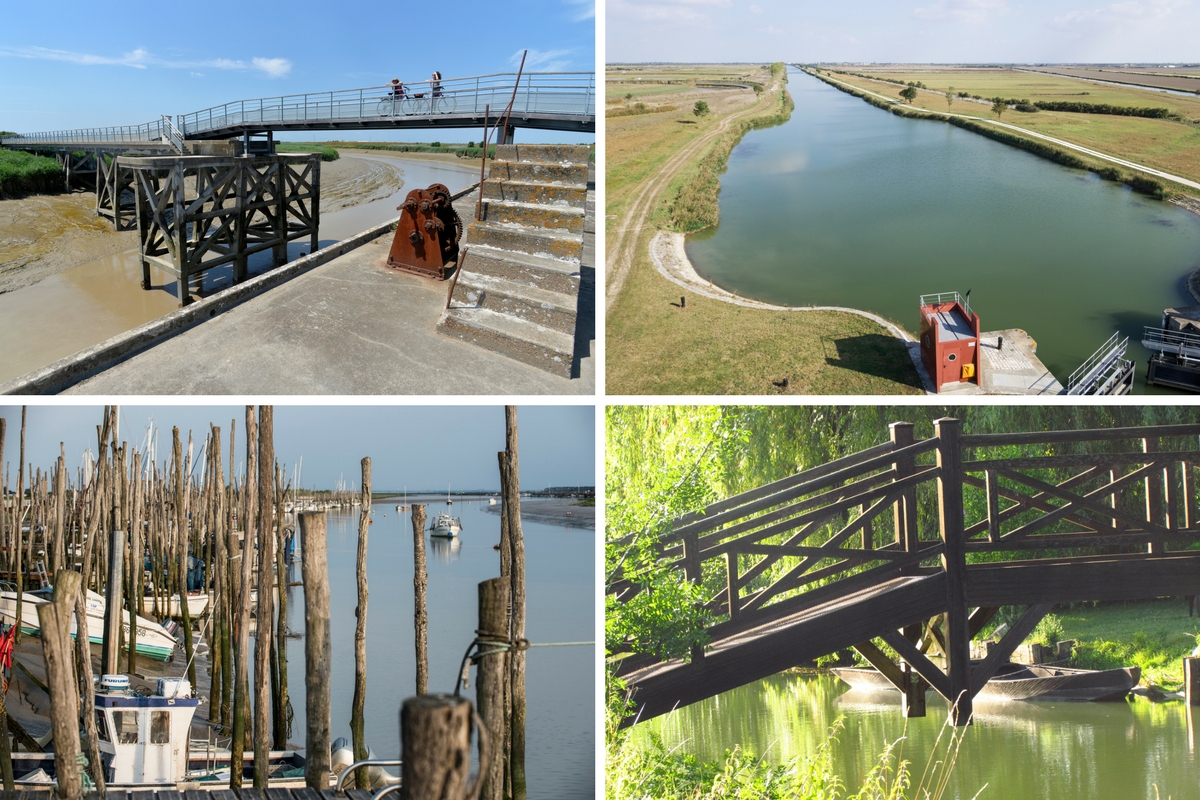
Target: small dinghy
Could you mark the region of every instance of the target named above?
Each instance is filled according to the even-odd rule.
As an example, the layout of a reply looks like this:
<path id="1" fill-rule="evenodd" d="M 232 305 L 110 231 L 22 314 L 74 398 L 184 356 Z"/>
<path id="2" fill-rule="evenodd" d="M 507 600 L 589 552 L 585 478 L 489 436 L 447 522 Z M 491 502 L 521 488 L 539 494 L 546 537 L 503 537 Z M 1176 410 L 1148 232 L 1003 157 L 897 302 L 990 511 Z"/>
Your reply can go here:
<path id="1" fill-rule="evenodd" d="M 1106 670 L 1088 670 L 1054 666 L 1017 664 L 1009 662 L 1002 665 L 979 693 L 976 698 L 995 700 L 1060 701 L 1094 701 L 1117 700 L 1124 698 L 1140 679 L 1140 668 L 1134 667 Z M 829 670 L 853 689 L 860 691 L 897 691 L 894 687 L 879 671 L 869 668 L 836 668 Z"/>

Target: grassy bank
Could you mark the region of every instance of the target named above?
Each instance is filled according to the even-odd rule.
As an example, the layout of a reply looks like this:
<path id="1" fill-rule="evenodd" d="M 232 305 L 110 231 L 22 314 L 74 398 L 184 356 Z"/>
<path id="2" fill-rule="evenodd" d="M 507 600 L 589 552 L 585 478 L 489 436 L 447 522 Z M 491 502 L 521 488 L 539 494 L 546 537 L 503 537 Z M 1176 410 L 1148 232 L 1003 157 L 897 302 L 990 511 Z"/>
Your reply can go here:
<path id="1" fill-rule="evenodd" d="M 733 149 L 748 131 L 771 127 L 789 121 L 795 103 L 785 89 L 777 93 L 775 108 L 761 115 L 740 119 L 720 137 L 681 187 L 670 207 L 671 229 L 682 232 L 692 232 L 716 225 L 719 218 L 718 198 L 720 190 L 720 174 L 724 172 L 729 157 Z M 781 64 L 772 66 L 772 77 L 786 85 L 786 73 Z"/>
<path id="2" fill-rule="evenodd" d="M 841 312 L 783 312 L 748 308 L 688 293 L 658 274 L 648 254 L 649 241 L 658 229 L 692 230 L 716 223 L 719 174 L 734 145 L 750 129 L 786 120 L 793 104 L 784 90 L 782 70 L 759 65 L 612 65 L 606 77 L 609 107 L 674 105 L 674 109 L 607 119 L 606 234 L 610 302 L 606 338 L 607 390 L 613 394 L 865 394 L 920 393 L 919 380 L 902 343 L 873 321 Z M 750 89 L 696 89 L 697 80 L 766 84 L 768 90 L 758 93 Z M 693 110 L 698 99 L 708 104 L 709 114 L 696 115 Z M 681 293 L 687 296 L 686 310 L 678 307 Z"/>
<path id="3" fill-rule="evenodd" d="M 482 147 L 472 142 L 466 145 L 460 144 L 444 144 L 439 142 L 425 143 L 407 143 L 353 142 L 340 141 L 332 142 L 318 143 L 323 146 L 338 147 L 344 149 L 423 153 L 434 153 L 451 154 L 465 158 L 480 158 L 482 154 Z M 489 146 L 489 158 L 495 157 L 495 146 Z"/>
<path id="4" fill-rule="evenodd" d="M 999 120 L 1042 134 L 1200 182 L 1200 100 L 1161 96 L 1147 98 L 1148 91 L 1117 88 L 1115 92 L 1088 93 L 1088 84 L 1065 78 L 1053 79 L 1071 84 L 1067 87 L 1039 88 L 1039 83 L 992 77 L 978 86 L 959 87 L 965 78 L 968 82 L 974 73 L 964 70 L 965 74 L 923 75 L 927 85 L 910 104 L 921 110 L 904 115 L 924 113 L 946 121 L 946 112 L 995 119 L 990 102 L 981 103 L 957 96 L 961 88 L 965 94 L 978 88 L 992 96 L 1027 98 L 1034 102 L 1068 102 L 1085 93 L 1087 102 L 1127 106 L 1141 104 L 1166 107 L 1173 118 L 1160 118 L 1046 110 L 1028 114 L 1009 109 Z M 1049 147 L 1062 154 L 1056 161 L 1096 172 L 1107 179 L 1125 182 L 1136 189 L 1157 196 L 1178 193 L 1196 195 L 1195 189 L 1154 177 L 1007 130 L 1017 139 L 1005 142 L 1038 153 L 1034 146 Z M 834 77 L 860 91 L 867 90 L 901 103 L 899 78 L 914 78 L 918 73 L 889 73 L 875 77 L 836 72 Z M 974 122 L 976 132 L 1001 130 L 984 123 Z M 944 93 L 952 87 L 956 93 L 952 104 L 948 103 Z M 1143 183 L 1154 179 L 1162 188 L 1162 193 Z M 886 102 L 874 98 L 880 107 L 891 108 Z M 1063 93 L 1064 88 L 1073 90 L 1074 97 Z M 1051 77 L 1036 74 L 1035 79 Z"/>
<path id="5" fill-rule="evenodd" d="M 277 152 L 288 153 L 318 153 L 323 162 L 330 162 L 338 160 L 340 156 L 339 152 L 333 147 L 325 144 L 297 142 L 278 142 L 276 146 Z"/>
<path id="6" fill-rule="evenodd" d="M 62 168 L 55 159 L 31 154 L 25 152 L 0 149 L 0 198 L 8 198 L 37 193 L 55 193 L 63 190 L 65 175 Z"/>
<path id="7" fill-rule="evenodd" d="M 1100 669 L 1136 666 L 1142 668 L 1142 685 L 1157 685 L 1169 690 L 1179 689 L 1183 681 L 1182 658 L 1190 654 L 1200 641 L 1200 617 L 1189 617 L 1186 600 L 1180 599 L 1165 599 L 1151 602 L 1112 604 L 1085 604 L 1056 608 L 1053 612 L 1062 625 L 1061 638 L 1078 640 L 1072 664 L 1081 668 Z"/>

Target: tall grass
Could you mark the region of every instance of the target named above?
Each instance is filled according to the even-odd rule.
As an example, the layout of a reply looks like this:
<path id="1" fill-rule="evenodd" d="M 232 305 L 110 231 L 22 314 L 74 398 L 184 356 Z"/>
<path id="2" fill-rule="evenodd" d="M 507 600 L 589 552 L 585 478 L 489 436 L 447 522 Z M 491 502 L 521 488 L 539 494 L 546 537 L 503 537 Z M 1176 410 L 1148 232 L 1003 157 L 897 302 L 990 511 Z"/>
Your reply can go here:
<path id="1" fill-rule="evenodd" d="M 333 147 L 325 144 L 297 142 L 277 142 L 276 147 L 277 152 L 292 153 L 316 153 L 320 155 L 321 161 L 326 162 L 337 161 L 340 157 L 340 153 Z"/>
<path id="2" fill-rule="evenodd" d="M 349 142 L 340 142 L 336 144 L 345 149 L 427 153 L 446 153 L 468 158 L 478 158 L 482 156 L 482 146 L 471 147 L 458 145 L 452 146 L 446 146 L 439 144 L 405 143 Z M 488 152 L 488 158 L 495 158 L 495 149 L 494 145 L 489 145 Z"/>
<path id="3" fill-rule="evenodd" d="M 658 734 L 650 734 L 648 745 L 630 742 L 630 729 L 620 729 L 621 720 L 632 710 L 622 681 L 609 672 L 607 686 L 605 800 L 659 800 L 663 798 L 687 798 L 691 800 L 940 800 L 946 794 L 962 742 L 970 727 L 952 728 L 948 717 L 932 747 L 926 764 L 915 787 L 910 763 L 903 758 L 904 736 L 884 746 L 883 750 L 855 793 L 851 794 L 834 768 L 833 750 L 844 722 L 839 717 L 831 727 L 827 738 L 814 753 L 777 765 L 735 746 L 721 761 L 704 762 L 676 748 L 668 748 Z M 986 787 L 986 783 L 971 799 L 978 798 Z"/>
<path id="4" fill-rule="evenodd" d="M 719 220 L 718 198 L 720 187 L 719 177 L 725 168 L 732 150 L 749 130 L 771 127 L 788 121 L 794 108 L 794 102 L 787 90 L 781 90 L 777 109 L 774 113 L 741 120 L 721 136 L 699 164 L 695 172 L 687 178 L 670 208 L 670 229 L 682 232 L 692 232 L 716 225 Z"/>
<path id="5" fill-rule="evenodd" d="M 37 193 L 50 193 L 63 191 L 65 177 L 64 170 L 55 159 L 31 154 L 25 152 L 0 149 L 0 198 L 8 198 Z"/>

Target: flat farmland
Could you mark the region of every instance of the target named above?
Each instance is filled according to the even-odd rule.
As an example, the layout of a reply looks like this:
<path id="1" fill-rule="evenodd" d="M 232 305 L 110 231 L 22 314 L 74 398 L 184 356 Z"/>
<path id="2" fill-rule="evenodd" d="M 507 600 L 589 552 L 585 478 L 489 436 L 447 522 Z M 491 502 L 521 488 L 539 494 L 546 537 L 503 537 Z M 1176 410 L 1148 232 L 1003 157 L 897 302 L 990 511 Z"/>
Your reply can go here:
<path id="1" fill-rule="evenodd" d="M 965 114 L 996 120 L 990 102 L 982 103 L 956 97 L 949 107 L 944 93 L 949 87 L 975 95 L 1054 101 L 1070 101 L 1167 108 L 1183 117 L 1183 121 L 1097 114 L 1044 111 L 1024 113 L 1009 109 L 1000 117 L 1004 122 L 1200 182 L 1200 100 L 1130 88 L 1094 86 L 1097 92 L 1079 88 L 1088 85 L 1071 79 L 1012 70 L 883 70 L 876 68 L 854 70 L 892 81 L 920 81 L 927 86 L 910 105 L 933 112 Z M 840 73 L 834 76 L 851 85 L 900 101 L 902 86 Z"/>
<path id="2" fill-rule="evenodd" d="M 1174 75 L 1167 74 L 1157 71 L 1126 69 L 1073 67 L 1034 67 L 1039 71 L 1082 78 L 1126 83 L 1192 92 L 1200 94 L 1200 71 L 1189 74 L 1185 72 Z"/>

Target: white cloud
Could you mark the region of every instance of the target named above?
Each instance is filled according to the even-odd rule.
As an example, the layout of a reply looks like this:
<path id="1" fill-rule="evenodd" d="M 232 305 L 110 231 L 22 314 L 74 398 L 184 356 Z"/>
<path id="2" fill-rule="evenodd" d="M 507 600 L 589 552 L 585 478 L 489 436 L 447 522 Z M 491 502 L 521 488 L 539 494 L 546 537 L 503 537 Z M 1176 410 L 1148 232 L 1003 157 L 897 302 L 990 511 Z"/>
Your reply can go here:
<path id="1" fill-rule="evenodd" d="M 175 60 L 156 56 L 143 48 L 138 48 L 119 57 L 106 56 L 53 49 L 35 46 L 22 47 L 0 47 L 0 56 L 67 62 L 88 66 L 97 65 L 112 65 L 143 69 L 152 67 L 193 70 L 197 68 L 206 68 L 226 70 L 243 70 L 251 68 L 245 61 L 222 58 L 206 60 Z M 254 58 L 252 62 L 254 68 L 260 69 L 273 78 L 288 75 L 292 65 L 289 60 L 281 58 L 266 59 Z"/>
<path id="2" fill-rule="evenodd" d="M 571 17 L 572 21 L 577 22 L 581 22 L 595 17 L 595 0 L 564 0 L 564 2 L 572 12 Z"/>
<path id="3" fill-rule="evenodd" d="M 1061 29 L 1084 24 L 1104 26 L 1119 26 L 1134 23 L 1150 23 L 1159 21 L 1170 15 L 1175 9 L 1188 5 L 1187 0 L 1134 0 L 1133 2 L 1115 3 L 1105 7 L 1071 12 L 1053 19 L 1053 24 Z"/>
<path id="4" fill-rule="evenodd" d="M 763 9 L 757 5 L 750 5 L 748 10 L 753 13 L 758 14 L 763 13 Z"/>
<path id="5" fill-rule="evenodd" d="M 654 22 L 667 21 L 677 23 L 688 23 L 698 27 L 713 27 L 712 19 L 698 8 L 731 8 L 731 0 L 656 0 L 648 3 L 634 2 L 627 0 L 611 0 L 607 5 L 607 14 L 614 16 L 625 16 L 644 22 Z"/>
<path id="6" fill-rule="evenodd" d="M 253 65 L 258 69 L 264 72 L 270 77 L 277 78 L 286 76 L 290 71 L 292 67 L 292 63 L 287 59 L 281 58 L 273 58 L 269 59 L 256 57 L 253 60 Z"/>
<path id="7" fill-rule="evenodd" d="M 770 35 L 782 35 L 786 34 L 786 31 L 774 25 L 770 25 L 758 29 L 758 31 Z"/>
<path id="8" fill-rule="evenodd" d="M 534 49 L 529 49 L 525 61 L 524 71 L 558 72 L 570 70 L 572 63 L 568 57 L 574 50 L 568 49 L 541 51 Z M 510 57 L 509 61 L 514 69 L 520 66 L 524 50 L 519 50 Z"/>
<path id="9" fill-rule="evenodd" d="M 200 78 L 204 77 L 204 73 L 197 72 L 193 71 L 189 71 L 189 76 L 195 78 Z"/>
<path id="10" fill-rule="evenodd" d="M 932 4 L 914 9 L 913 15 L 919 19 L 934 21 L 949 21 L 975 25 L 983 24 L 997 17 L 1008 13 L 1008 6 L 1006 0 L 937 0 Z"/>

